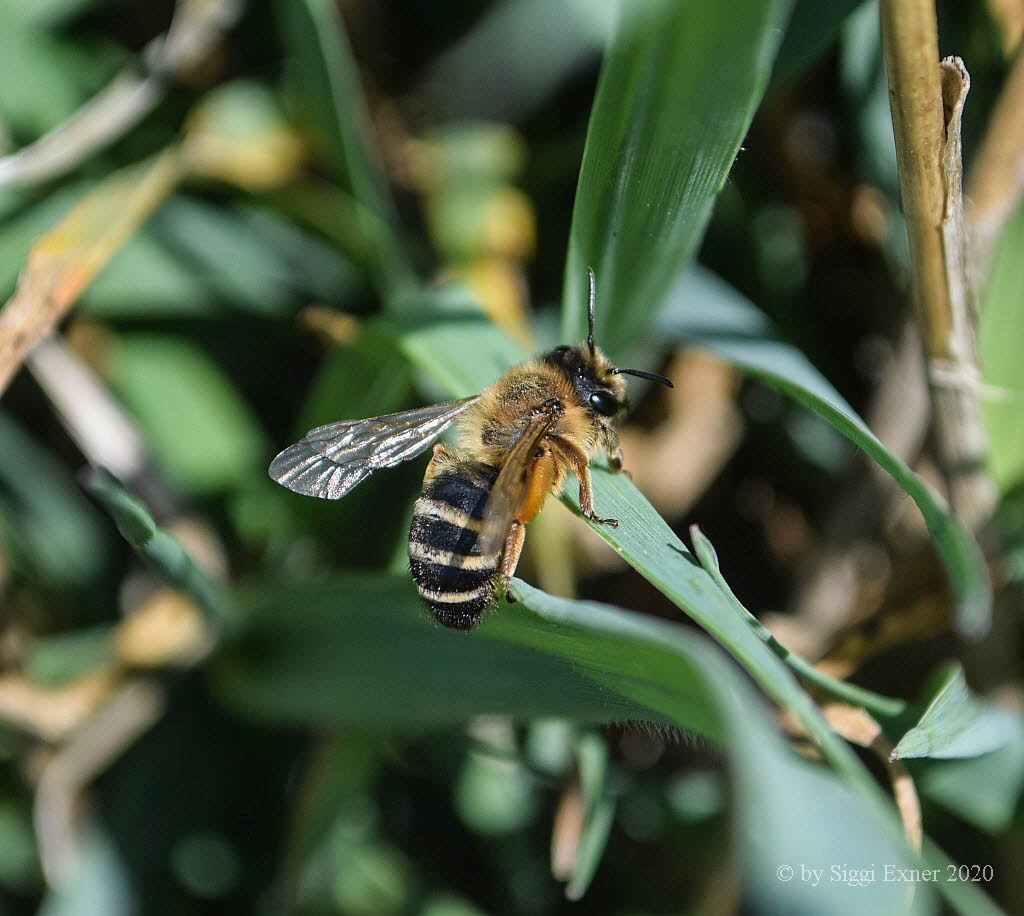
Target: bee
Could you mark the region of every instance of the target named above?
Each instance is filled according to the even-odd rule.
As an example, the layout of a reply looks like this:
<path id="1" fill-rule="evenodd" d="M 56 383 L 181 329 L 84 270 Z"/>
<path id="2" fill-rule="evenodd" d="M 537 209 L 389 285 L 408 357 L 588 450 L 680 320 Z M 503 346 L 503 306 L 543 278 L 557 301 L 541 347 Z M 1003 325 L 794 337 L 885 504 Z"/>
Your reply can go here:
<path id="1" fill-rule="evenodd" d="M 594 343 L 595 276 L 589 267 L 588 334 L 585 345 L 562 346 L 512 369 L 477 396 L 368 419 L 342 421 L 313 429 L 299 442 L 282 451 L 269 466 L 270 478 L 297 493 L 328 499 L 340 499 L 376 470 L 391 467 L 422 454 L 451 423 L 458 421 L 457 446 L 435 444 L 410 526 L 408 548 L 411 575 L 431 615 L 442 625 L 469 631 L 509 585 L 524 545 L 526 524 L 539 512 L 549 493 L 559 491 L 569 468 L 579 481 L 579 507 L 588 520 L 613 527 L 619 522 L 595 514 L 589 462 L 601 450 L 614 471 L 622 470 L 622 454 L 613 420 L 628 407 L 623 375 L 637 376 L 673 387 L 671 380 L 642 370 L 616 368 Z"/>

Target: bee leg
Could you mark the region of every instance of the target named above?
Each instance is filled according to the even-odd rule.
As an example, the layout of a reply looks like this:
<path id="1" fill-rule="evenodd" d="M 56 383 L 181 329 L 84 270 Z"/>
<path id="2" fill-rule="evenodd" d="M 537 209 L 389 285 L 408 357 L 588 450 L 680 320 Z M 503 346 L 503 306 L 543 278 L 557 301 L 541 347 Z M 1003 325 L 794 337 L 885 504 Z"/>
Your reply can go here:
<path id="1" fill-rule="evenodd" d="M 608 426 L 603 426 L 604 444 L 604 448 L 608 458 L 609 468 L 615 473 L 623 473 L 627 478 L 632 479 L 631 473 L 627 470 L 623 468 L 623 455 L 617 432 L 612 428 Z"/>
<path id="2" fill-rule="evenodd" d="M 585 517 L 596 523 L 614 527 L 618 527 L 618 520 L 610 518 L 601 518 L 594 513 L 592 483 L 588 461 L 585 453 L 574 444 L 562 438 L 554 440 L 557 447 L 571 467 L 579 482 L 579 505 Z"/>
<path id="3" fill-rule="evenodd" d="M 433 446 L 431 457 L 425 472 L 425 480 L 428 480 L 436 474 L 440 465 L 450 460 L 452 456 L 443 443 L 438 443 Z"/>
<path id="4" fill-rule="evenodd" d="M 518 564 L 525 540 L 525 524 L 514 518 L 507 536 L 503 550 L 500 571 L 500 581 L 507 600 L 512 604 L 513 600 L 509 592 L 509 586 Z"/>

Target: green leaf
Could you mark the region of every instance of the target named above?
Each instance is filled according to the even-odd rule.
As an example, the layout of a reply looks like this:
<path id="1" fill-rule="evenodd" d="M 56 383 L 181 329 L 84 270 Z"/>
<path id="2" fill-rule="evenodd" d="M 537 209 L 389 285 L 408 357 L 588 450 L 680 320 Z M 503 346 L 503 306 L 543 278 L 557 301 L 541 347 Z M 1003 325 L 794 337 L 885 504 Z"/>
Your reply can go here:
<path id="1" fill-rule="evenodd" d="M 177 337 L 136 334 L 120 337 L 110 364 L 111 383 L 141 423 L 155 454 L 175 481 L 193 492 L 204 494 L 236 486 L 243 476 L 263 465 L 267 450 L 262 430 L 242 398 L 213 362 L 197 346 Z"/>
<path id="2" fill-rule="evenodd" d="M 779 658 L 760 641 L 742 615 L 625 475 L 617 475 L 597 466 L 593 470 L 596 511 L 600 515 L 619 519 L 619 527 L 591 526 L 636 569 L 732 653 L 772 698 L 795 712 L 828 759 L 856 780 L 866 779 L 863 770 L 821 717 L 820 712 Z M 458 396 L 473 393 L 493 381 L 506 366 L 500 360 L 509 358 L 507 338 L 492 325 L 470 321 L 450 323 L 442 319 L 426 324 L 419 340 L 430 340 L 429 346 L 404 346 L 412 359 L 449 387 L 450 394 Z M 451 342 L 453 333 L 472 327 L 472 349 L 456 349 Z M 577 496 L 568 484 L 561 500 L 573 511 L 579 513 Z"/>
<path id="3" fill-rule="evenodd" d="M 424 85 L 429 98 L 429 110 L 446 120 L 486 119 L 508 123 L 519 122 L 542 103 L 589 58 L 599 54 L 607 19 L 611 16 L 618 0 L 590 0 L 585 5 L 563 0 L 506 0 L 491 6 L 460 40 L 433 64 Z"/>
<path id="4" fill-rule="evenodd" d="M 106 319 L 178 317 L 216 317 L 224 312 L 208 282 L 197 273 L 194 266 L 185 262 L 156 236 L 151 225 L 147 225 L 127 241 L 83 294 L 79 307 L 84 314 Z"/>
<path id="5" fill-rule="evenodd" d="M 588 677 L 587 669 L 570 660 L 487 637 L 485 630 L 471 636 L 438 627 L 427 616 L 407 575 L 351 574 L 323 582 L 288 585 L 262 584 L 238 596 L 246 628 L 240 640 L 223 652 L 212 668 L 216 686 L 228 702 L 264 719 L 291 724 L 418 728 L 460 722 L 479 713 L 501 713 L 524 717 L 559 715 L 587 721 L 645 718 L 655 715 L 641 702 L 626 699 Z M 689 726 L 700 731 L 711 727 L 696 705 Z M 502 607 L 502 616 L 524 619 L 524 612 Z"/>
<path id="6" fill-rule="evenodd" d="M 866 0 L 796 0 L 783 40 L 779 49 L 770 89 L 774 90 L 790 84 L 824 55 L 828 48 L 837 39 L 843 22 Z"/>
<path id="7" fill-rule="evenodd" d="M 614 820 L 616 801 L 607 788 L 608 754 L 607 745 L 601 736 L 592 732 L 585 732 L 578 737 L 576 744 L 576 755 L 580 789 L 585 808 L 585 814 L 576 857 L 566 887 L 566 896 L 571 900 L 579 900 L 584 896 L 596 872 L 604 851 Z"/>
<path id="8" fill-rule="evenodd" d="M 247 609 L 244 635 L 220 654 L 213 667 L 214 684 L 224 699 L 238 708 L 272 721 L 319 726 L 329 724 L 419 727 L 460 720 L 480 712 L 567 716 L 575 719 L 656 718 L 724 740 L 733 760 L 734 782 L 744 820 L 739 831 L 747 887 L 779 912 L 810 912 L 809 893 L 829 912 L 892 911 L 894 887 L 852 888 L 836 883 L 813 889 L 805 882 L 780 883 L 774 873 L 783 864 L 847 862 L 848 867 L 868 867 L 873 860 L 909 864 L 910 858 L 887 814 L 821 770 L 799 762 L 780 740 L 767 709 L 715 648 L 689 629 L 603 606 L 552 598 L 517 581 L 513 593 L 536 613 L 503 603 L 471 636 L 442 630 L 428 621 L 408 580 L 377 575 L 350 576 L 318 584 L 254 588 L 241 602 Z M 598 806 L 592 839 L 607 830 L 611 811 Z M 828 828 L 843 822 L 843 832 Z"/>
<path id="9" fill-rule="evenodd" d="M 340 344 L 329 353 L 321 366 L 306 398 L 296 429 L 299 436 L 315 427 L 342 419 L 377 416 L 402 409 L 410 392 L 409 366 L 407 359 L 400 352 L 392 335 L 378 324 L 368 323 L 362 327 L 357 337 L 349 343 Z"/>
<path id="10" fill-rule="evenodd" d="M 990 833 L 1001 833 L 1007 830 L 1013 822 L 1024 785 L 1024 734 L 1019 733 L 1014 740 L 997 750 L 979 756 L 959 759 L 922 761 L 913 771 L 915 782 L 923 795 L 970 823 Z"/>
<path id="11" fill-rule="evenodd" d="M 26 21 L 19 21 L 19 14 L 9 9 L 6 2 L 0 8 L 0 103 L 0 117 L 7 128 L 30 137 L 41 135 L 72 115 L 88 94 L 90 84 L 102 79 L 107 63 L 95 55 L 85 55 L 68 40 Z"/>
<path id="12" fill-rule="evenodd" d="M 689 0 L 647 0 L 620 4 L 621 16 L 601 73 L 589 126 L 570 235 L 563 302 L 577 304 L 585 301 L 587 265 L 595 269 L 598 283 L 597 338 L 613 354 L 620 354 L 648 324 L 682 267 L 692 260 L 704 232 L 716 196 L 722 188 L 765 87 L 773 59 L 790 7 L 790 0 Z M 578 307 L 563 311 L 563 339 L 570 342 L 584 337 L 584 312 Z"/>
<path id="13" fill-rule="evenodd" d="M 372 141 L 372 133 L 357 70 L 337 8 L 328 0 L 279 0 L 277 5 L 285 36 L 289 63 L 294 71 L 298 90 L 302 96 L 302 110 L 312 111 L 317 129 L 341 179 L 359 204 L 358 218 L 365 237 L 365 251 L 380 291 L 392 301 L 408 288 L 413 275 L 398 237 L 398 217 Z"/>
<path id="14" fill-rule="evenodd" d="M 1019 347 L 1015 346 L 1024 336 L 1024 276 L 1019 268 L 1024 251 L 1024 207 L 1020 207 L 1006 225 L 997 247 L 983 295 L 979 329 L 979 356 L 985 388 L 982 392 L 983 415 L 989 438 L 989 467 L 1000 490 L 1005 494 L 1024 481 L 1024 424 L 1020 421 L 1024 408 L 1024 362 L 1020 358 Z"/>
<path id="15" fill-rule="evenodd" d="M 814 411 L 847 437 L 893 477 L 918 506 L 946 569 L 957 604 L 957 626 L 966 635 L 979 636 L 987 630 L 991 611 L 991 596 L 985 561 L 975 540 L 950 513 L 941 497 L 878 440 L 853 409 L 797 348 L 779 339 L 767 318 L 740 294 L 706 270 L 695 269 L 682 275 L 669 295 L 652 336 L 659 341 L 685 339 L 714 352 L 727 361 Z"/>
<path id="16" fill-rule="evenodd" d="M 85 477 L 84 484 L 91 493 L 109 512 L 123 537 L 168 583 L 185 591 L 205 613 L 208 621 L 216 630 L 229 623 L 227 605 L 221 592 L 196 564 L 178 540 L 157 526 L 147 508 L 121 485 L 112 475 L 102 469 L 91 469 Z"/>
<path id="17" fill-rule="evenodd" d="M 111 643 L 111 625 L 101 625 L 82 628 L 52 636 L 37 638 L 30 644 L 24 663 L 25 672 L 33 681 L 48 685 L 55 685 L 67 682 L 95 668 L 100 667 L 115 659 Z"/>
<path id="18" fill-rule="evenodd" d="M 891 810 L 865 801 L 864 795 L 820 768 L 803 763 L 784 745 L 764 704 L 719 650 L 683 627 L 597 603 L 554 598 L 515 579 L 513 593 L 541 619 L 527 629 L 503 610 L 487 619 L 480 632 L 498 632 L 509 639 L 578 659 L 588 672 L 624 696 L 640 699 L 684 728 L 690 718 L 689 703 L 678 702 L 698 685 L 725 741 L 737 812 L 736 836 L 744 887 L 759 913 L 801 913 L 931 912 L 929 894 L 920 887 L 912 904 L 905 889 L 879 880 L 863 888 L 830 879 L 830 866 L 844 862 L 847 869 L 870 869 L 877 863 L 911 863 L 912 857 L 895 828 Z M 800 877 L 800 866 L 824 869 L 824 879 L 815 887 Z M 657 690 L 629 675 L 633 671 L 645 671 Z M 791 881 L 779 880 L 779 868 L 792 867 L 796 875 Z"/>
<path id="19" fill-rule="evenodd" d="M 477 393 L 494 382 L 511 366 L 524 361 L 528 356 L 523 349 L 495 326 L 479 308 L 467 289 L 456 283 L 425 293 L 414 303 L 418 321 L 395 321 L 395 333 L 400 336 L 402 350 L 413 363 L 428 373 L 452 397 L 466 397 Z"/>
<path id="20" fill-rule="evenodd" d="M 948 665 L 938 678 L 929 703 L 915 726 L 905 733 L 892 753 L 894 759 L 923 757 L 942 758 L 973 757 L 996 750 L 1024 736 L 1020 717 L 1009 710 L 976 700 L 969 692 L 962 665 L 957 661 Z"/>
<path id="21" fill-rule="evenodd" d="M 886 719 L 893 719 L 905 712 L 906 708 L 904 701 L 880 695 L 844 681 L 834 679 L 821 672 L 807 661 L 791 652 L 778 642 L 767 627 L 749 612 L 735 595 L 722 574 L 717 555 L 709 540 L 695 523 L 689 528 L 694 551 L 702 566 L 730 600 L 740 614 L 746 619 L 758 637 L 804 679 L 836 697 L 856 706 L 862 706 L 871 713 Z"/>
<path id="22" fill-rule="evenodd" d="M 223 299 L 257 313 L 270 314 L 280 313 L 289 300 L 289 270 L 272 248 L 241 219 L 227 208 L 220 208 L 180 194 L 166 202 L 154 216 L 153 229 L 190 269 Z"/>

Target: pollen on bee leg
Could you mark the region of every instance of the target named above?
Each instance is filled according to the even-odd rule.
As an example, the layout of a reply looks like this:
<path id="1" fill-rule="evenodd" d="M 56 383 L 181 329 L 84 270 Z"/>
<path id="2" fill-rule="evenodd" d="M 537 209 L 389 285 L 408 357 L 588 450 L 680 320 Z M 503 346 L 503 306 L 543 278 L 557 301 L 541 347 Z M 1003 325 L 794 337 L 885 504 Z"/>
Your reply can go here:
<path id="1" fill-rule="evenodd" d="M 512 600 L 509 594 L 509 588 L 510 582 L 516 570 L 525 540 L 525 526 L 520 520 L 513 520 L 503 549 L 500 571 L 500 579 L 503 590 L 508 600 Z"/>

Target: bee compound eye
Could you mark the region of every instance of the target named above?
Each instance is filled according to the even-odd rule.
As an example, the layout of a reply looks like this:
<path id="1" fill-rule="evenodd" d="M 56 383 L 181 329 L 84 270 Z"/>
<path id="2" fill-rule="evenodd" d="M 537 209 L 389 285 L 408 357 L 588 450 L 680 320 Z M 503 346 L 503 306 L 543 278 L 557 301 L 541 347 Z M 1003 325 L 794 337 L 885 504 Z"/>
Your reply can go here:
<path id="1" fill-rule="evenodd" d="M 619 404 L 617 400 L 611 393 L 604 391 L 596 391 L 589 396 L 589 406 L 597 413 L 604 416 L 611 416 L 616 413 L 619 408 Z"/>

